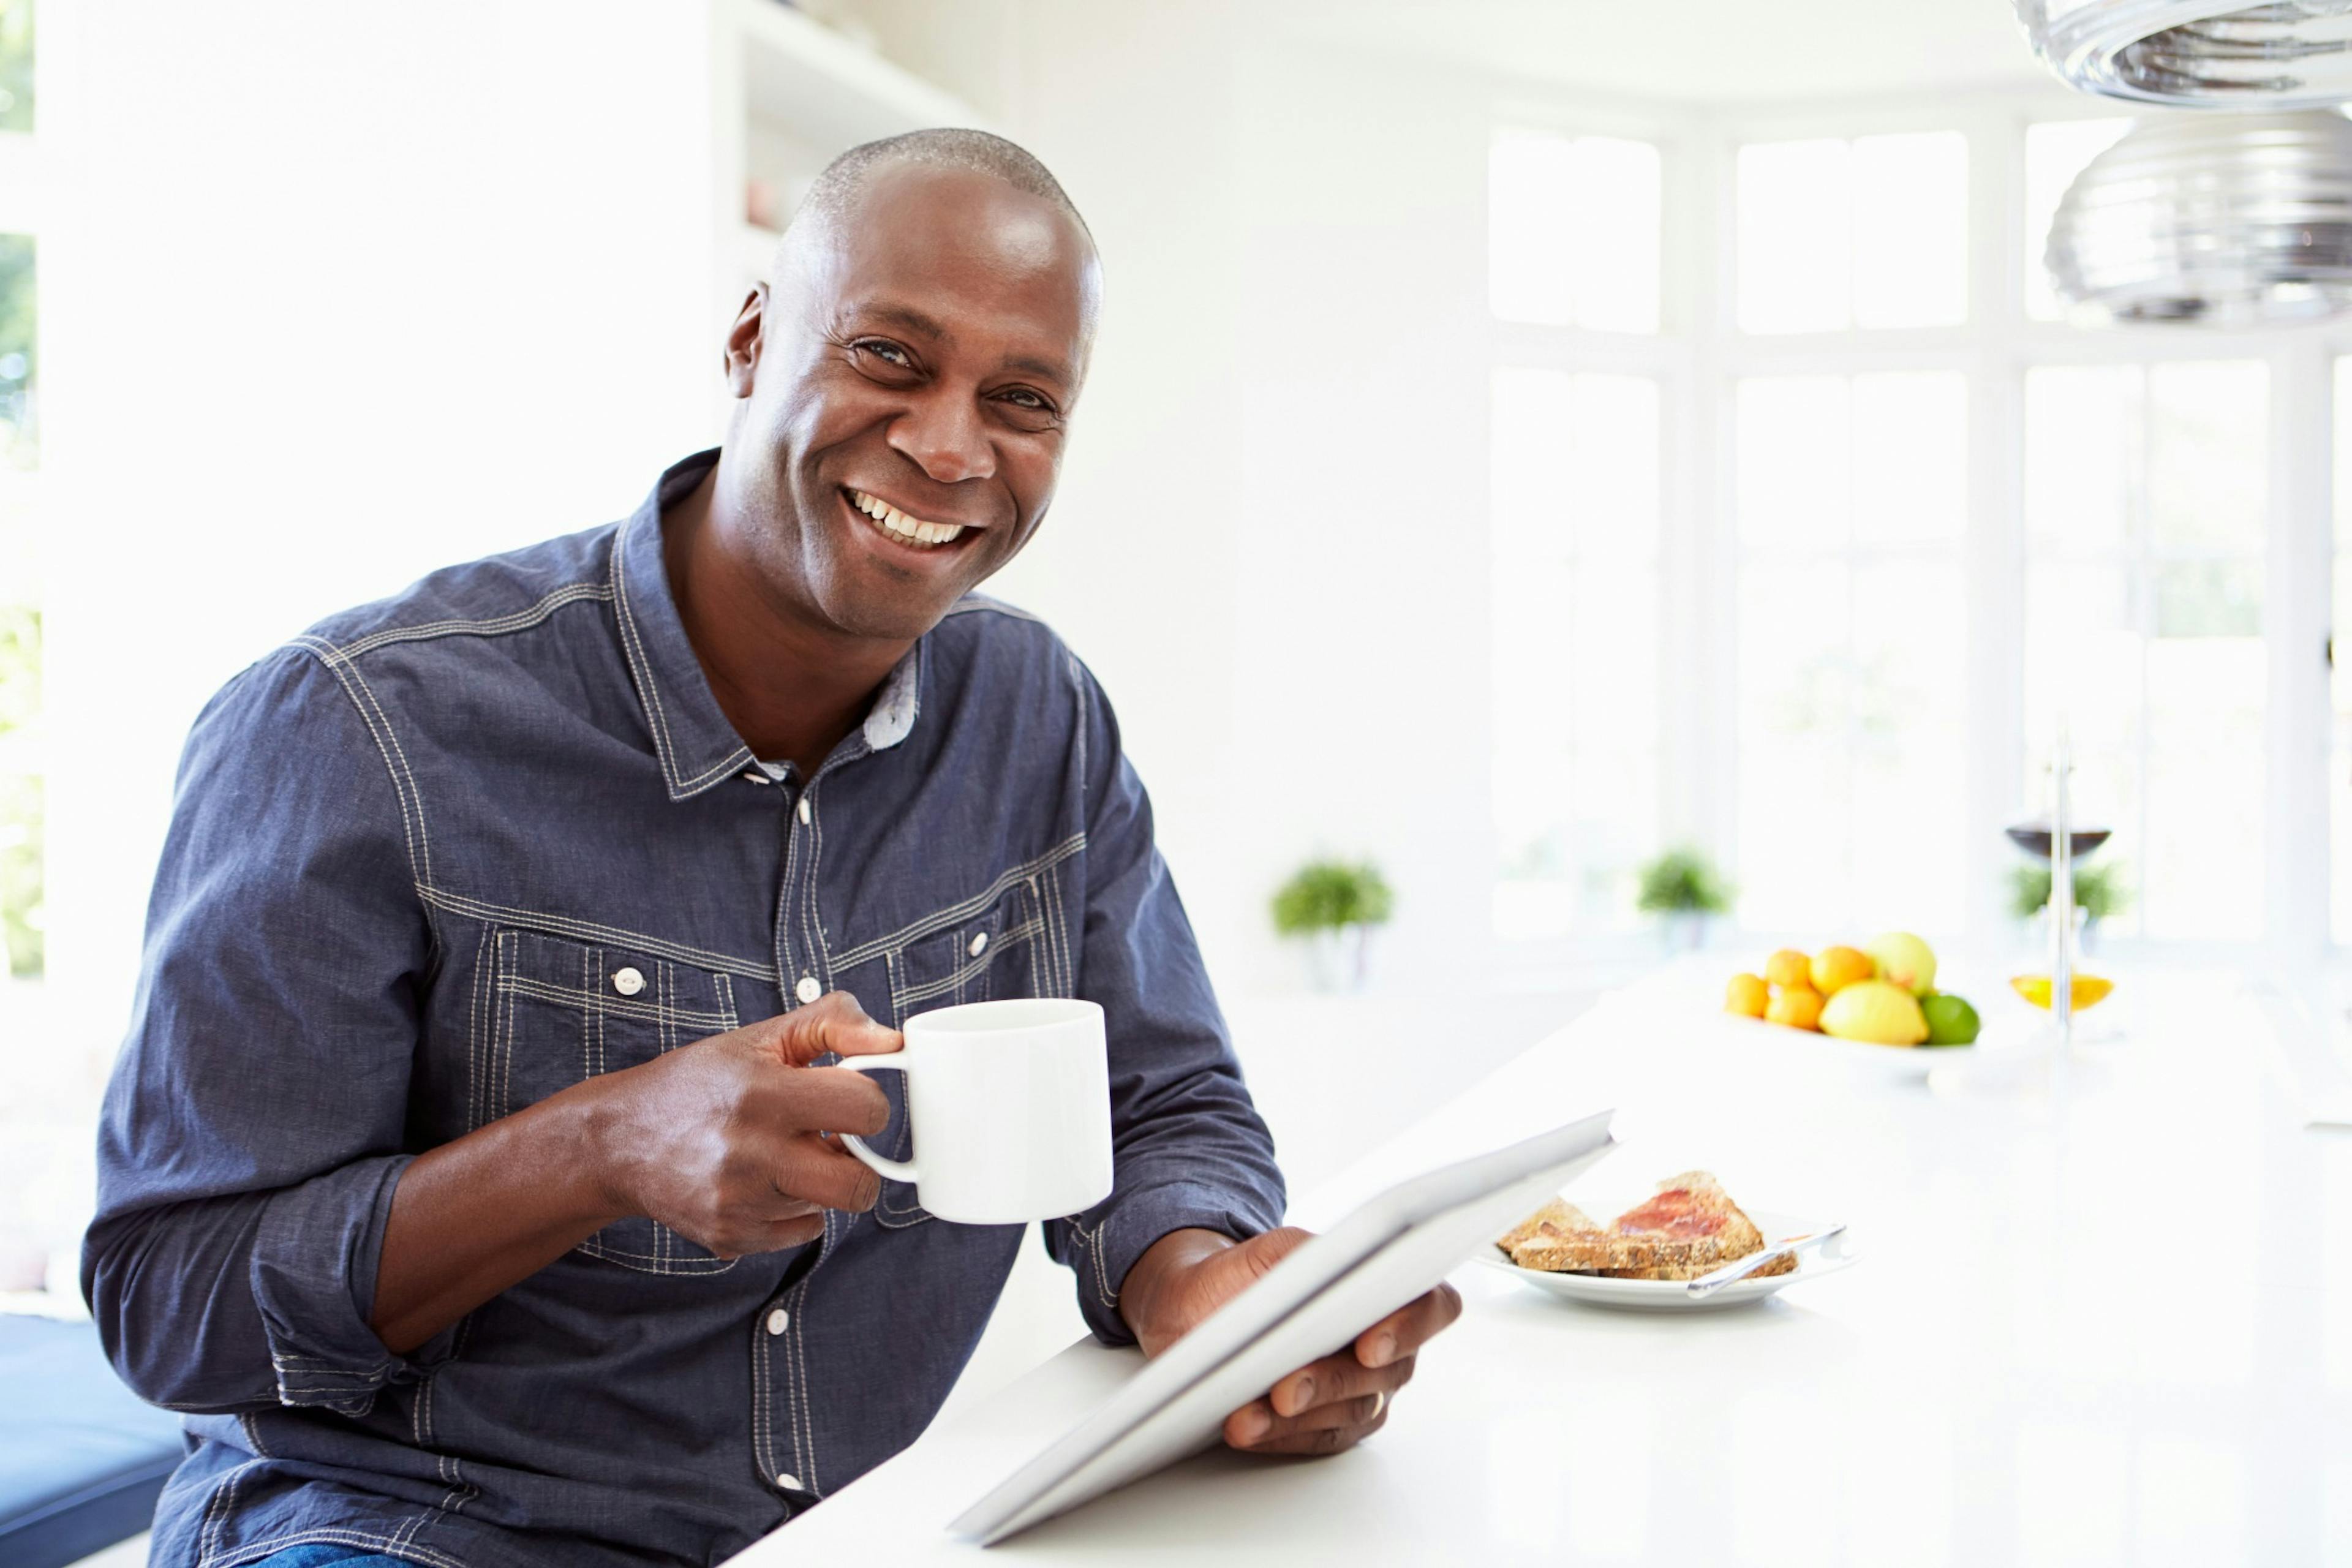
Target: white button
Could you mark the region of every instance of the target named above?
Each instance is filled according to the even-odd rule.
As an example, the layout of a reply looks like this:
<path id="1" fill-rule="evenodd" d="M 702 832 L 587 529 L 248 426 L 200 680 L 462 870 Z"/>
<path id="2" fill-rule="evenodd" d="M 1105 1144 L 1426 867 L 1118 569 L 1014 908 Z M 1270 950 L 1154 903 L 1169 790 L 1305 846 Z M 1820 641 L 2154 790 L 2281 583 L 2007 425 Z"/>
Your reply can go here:
<path id="1" fill-rule="evenodd" d="M 802 1004 L 813 1004 L 818 1001 L 823 993 L 822 985 L 814 975 L 803 975 L 796 984 L 795 994 Z"/>
<path id="2" fill-rule="evenodd" d="M 969 944 L 968 951 L 970 955 L 976 958 L 983 952 L 988 943 L 989 938 L 987 932 L 982 931 L 974 934 Z"/>
<path id="3" fill-rule="evenodd" d="M 780 1335 L 784 1332 L 789 1321 L 788 1313 L 780 1308 L 772 1310 L 766 1317 L 765 1325 L 767 1332 L 772 1336 Z"/>
<path id="4" fill-rule="evenodd" d="M 812 821 L 812 807 L 808 797 L 804 793 L 798 801 L 796 814 L 801 824 L 807 825 Z"/>
<path id="5" fill-rule="evenodd" d="M 782 1489 L 798 1491 L 805 1490 L 798 1478 L 789 1473 L 779 1472 L 776 1477 L 776 1485 Z"/>
<path id="6" fill-rule="evenodd" d="M 612 984 L 616 993 L 624 996 L 634 996 L 643 990 L 646 983 L 642 974 L 636 968 L 625 966 L 615 971 L 612 976 Z"/>
<path id="7" fill-rule="evenodd" d="M 747 771 L 740 775 L 744 780 L 758 784 L 769 784 L 775 782 L 763 773 L 755 769 Z"/>

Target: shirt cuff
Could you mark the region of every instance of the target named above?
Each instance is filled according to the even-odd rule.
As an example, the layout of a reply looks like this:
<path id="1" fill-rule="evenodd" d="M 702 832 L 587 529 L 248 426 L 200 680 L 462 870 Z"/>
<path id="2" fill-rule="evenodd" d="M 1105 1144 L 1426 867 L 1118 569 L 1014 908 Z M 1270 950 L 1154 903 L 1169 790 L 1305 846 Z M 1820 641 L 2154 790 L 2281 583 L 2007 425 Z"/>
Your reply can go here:
<path id="1" fill-rule="evenodd" d="M 1239 1242 L 1275 1227 L 1280 1216 L 1269 1216 L 1244 1195 L 1198 1182 L 1173 1182 L 1115 1195 L 1089 1215 L 1074 1216 L 1067 1221 L 1076 1248 L 1071 1260 L 1077 1275 L 1079 1305 L 1090 1330 L 1102 1343 L 1124 1346 L 1137 1342 L 1119 1311 L 1119 1293 L 1129 1270 L 1153 1244 L 1178 1229 L 1197 1228 L 1219 1232 Z"/>
<path id="2" fill-rule="evenodd" d="M 252 1256 L 250 1282 L 267 1335 L 278 1400 L 287 1406 L 317 1406 L 355 1418 L 367 1414 L 379 1389 L 409 1374 L 409 1363 L 391 1352 L 369 1325 L 385 1226 L 398 1180 L 414 1156 L 404 1154 L 360 1160 L 272 1194 L 262 1209 Z"/>

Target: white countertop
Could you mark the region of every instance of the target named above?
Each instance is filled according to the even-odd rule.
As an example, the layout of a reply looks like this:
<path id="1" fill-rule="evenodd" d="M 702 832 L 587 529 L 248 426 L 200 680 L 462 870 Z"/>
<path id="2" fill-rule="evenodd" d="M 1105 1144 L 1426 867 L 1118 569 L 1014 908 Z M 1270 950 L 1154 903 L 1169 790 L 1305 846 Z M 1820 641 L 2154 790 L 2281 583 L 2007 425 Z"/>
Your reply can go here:
<path id="1" fill-rule="evenodd" d="M 1299 1201 L 1294 1220 L 1322 1225 L 1401 1176 L 1613 1104 L 1622 1147 L 1570 1193 L 1601 1215 L 1685 1168 L 1711 1168 L 1747 1206 L 1850 1220 L 1862 1265 L 1748 1309 L 1668 1317 L 1617 1314 L 1552 1300 L 1475 1264 L 1457 1271 L 1465 1316 L 1430 1348 L 1384 1432 L 1334 1460 L 1266 1462 L 1220 1452 L 1192 1459 L 991 1550 L 997 1562 L 1433 1563 L 2052 1563 L 2352 1562 L 2352 1133 L 2307 1129 L 2261 1008 L 2225 976 L 2134 976 L 2085 1023 L 2117 1038 L 2079 1045 L 2062 1071 L 2027 1052 L 1908 1079 L 1866 1049 L 1722 1019 L 1687 972 L 1616 995 Z M 1083 1343 L 935 1426 L 918 1444 L 734 1560 L 742 1568 L 879 1556 L 895 1563 L 982 1562 L 940 1527 L 1129 1374 L 1135 1354 Z M 1387 1091 L 1446 1099 L 1437 1067 Z"/>

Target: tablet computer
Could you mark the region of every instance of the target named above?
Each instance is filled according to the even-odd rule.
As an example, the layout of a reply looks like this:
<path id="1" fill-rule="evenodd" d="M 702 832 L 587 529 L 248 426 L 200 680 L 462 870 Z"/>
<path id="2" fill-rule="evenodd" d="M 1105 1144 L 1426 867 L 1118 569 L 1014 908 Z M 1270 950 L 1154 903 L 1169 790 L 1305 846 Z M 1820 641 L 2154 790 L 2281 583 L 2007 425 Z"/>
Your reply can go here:
<path id="1" fill-rule="evenodd" d="M 1454 1268 L 1537 1208 L 1614 1146 L 1605 1111 L 1490 1152 L 1416 1176 L 1368 1201 L 1322 1235 L 1311 1238 L 1143 1368 L 1105 1403 L 950 1522 L 956 1535 L 991 1544 L 1214 1444 L 1225 1415 L 1265 1393 L 1280 1376 L 1343 1348 L 1370 1325 L 1438 1284 Z"/>

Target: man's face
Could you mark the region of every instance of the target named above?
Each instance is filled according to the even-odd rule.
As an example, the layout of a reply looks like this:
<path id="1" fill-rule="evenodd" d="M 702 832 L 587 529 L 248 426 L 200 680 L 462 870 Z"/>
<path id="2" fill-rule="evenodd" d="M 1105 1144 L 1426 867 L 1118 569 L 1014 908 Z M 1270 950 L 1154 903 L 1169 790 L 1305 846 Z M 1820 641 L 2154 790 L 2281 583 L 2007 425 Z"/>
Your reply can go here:
<path id="1" fill-rule="evenodd" d="M 854 636 L 910 640 L 927 631 L 958 598 L 1007 563 L 1032 537 L 1052 500 L 1070 413 L 1083 377 L 1097 286 L 1093 247 L 1077 225 L 1051 205 L 984 174 L 908 164 L 884 168 L 830 225 L 797 240 L 757 319 L 748 310 L 730 341 L 730 374 L 741 405 L 728 442 L 744 539 L 772 589 L 824 626 Z"/>

